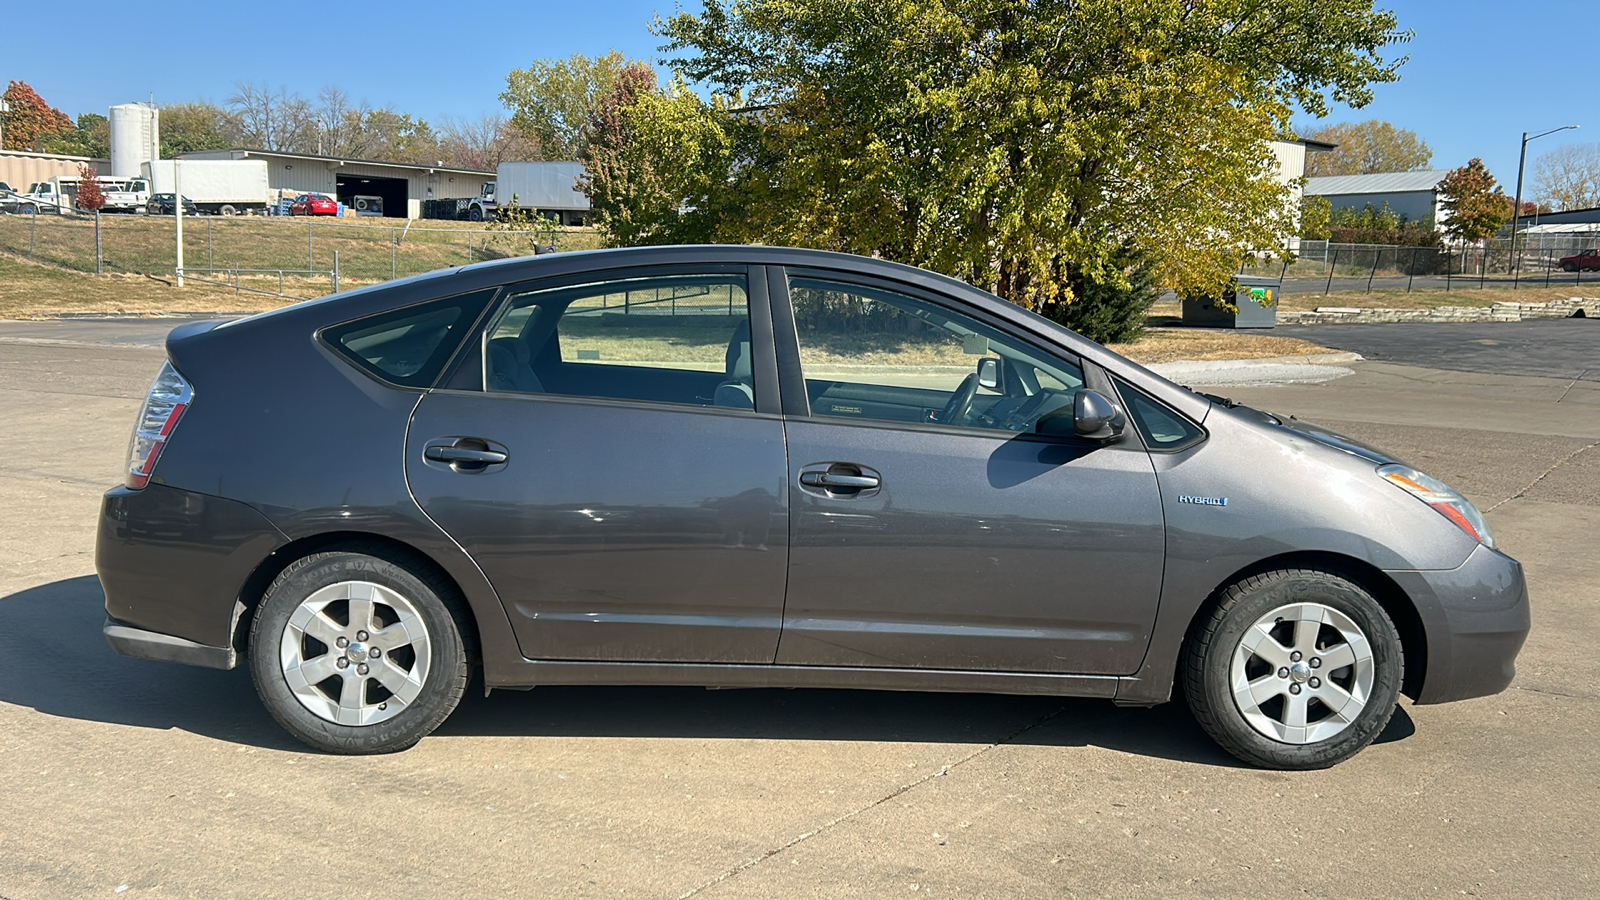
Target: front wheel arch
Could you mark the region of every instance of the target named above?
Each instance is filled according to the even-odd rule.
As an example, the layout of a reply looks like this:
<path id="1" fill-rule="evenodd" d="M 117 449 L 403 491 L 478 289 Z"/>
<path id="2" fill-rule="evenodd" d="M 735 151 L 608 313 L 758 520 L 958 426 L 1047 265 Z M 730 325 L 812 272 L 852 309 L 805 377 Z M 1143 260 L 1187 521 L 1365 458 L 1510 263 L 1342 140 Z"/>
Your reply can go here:
<path id="1" fill-rule="evenodd" d="M 1388 575 L 1370 563 L 1357 558 L 1329 552 L 1303 551 L 1270 557 L 1238 570 L 1221 581 L 1194 612 L 1185 630 L 1185 646 L 1192 637 L 1196 628 L 1209 617 L 1228 588 L 1244 579 L 1278 569 L 1295 568 L 1319 570 L 1352 581 L 1373 596 L 1389 616 L 1399 634 L 1404 653 L 1405 668 L 1402 678 L 1401 693 L 1414 700 L 1421 695 L 1427 667 L 1428 651 L 1425 626 L 1413 601 Z"/>
<path id="2" fill-rule="evenodd" d="M 449 595 L 442 598 L 455 619 L 466 649 L 469 664 L 475 666 L 481 664 L 479 628 L 475 613 L 456 580 L 428 555 L 406 543 L 386 536 L 361 532 L 332 532 L 301 538 L 279 548 L 259 564 L 246 580 L 240 591 L 232 631 L 232 644 L 240 659 L 246 659 L 251 628 L 265 592 L 281 572 L 295 562 L 312 554 L 328 552 L 354 552 L 376 557 L 409 569 L 420 576 L 430 576 L 449 589 Z"/>

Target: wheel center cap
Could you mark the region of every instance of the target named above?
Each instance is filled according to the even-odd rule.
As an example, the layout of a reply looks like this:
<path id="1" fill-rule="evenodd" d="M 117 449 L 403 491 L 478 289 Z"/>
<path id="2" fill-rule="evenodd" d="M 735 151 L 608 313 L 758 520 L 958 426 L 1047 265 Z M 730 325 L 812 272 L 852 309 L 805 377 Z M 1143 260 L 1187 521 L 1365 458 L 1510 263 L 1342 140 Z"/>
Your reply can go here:
<path id="1" fill-rule="evenodd" d="M 347 657 L 354 662 L 365 662 L 369 652 L 368 644 L 362 642 L 351 642 L 347 648 Z"/>
<path id="2" fill-rule="evenodd" d="M 1290 678 L 1296 683 L 1305 683 L 1311 676 L 1311 668 L 1304 662 L 1298 662 L 1290 666 L 1289 670 Z"/>

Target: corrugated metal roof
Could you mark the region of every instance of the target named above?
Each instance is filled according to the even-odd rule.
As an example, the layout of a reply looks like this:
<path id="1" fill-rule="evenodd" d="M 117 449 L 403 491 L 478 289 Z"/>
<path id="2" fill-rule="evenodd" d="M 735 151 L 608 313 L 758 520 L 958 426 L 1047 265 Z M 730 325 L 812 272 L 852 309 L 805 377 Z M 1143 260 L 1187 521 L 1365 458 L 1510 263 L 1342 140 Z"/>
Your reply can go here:
<path id="1" fill-rule="evenodd" d="M 1364 174 L 1360 175 L 1314 177 L 1309 179 L 1303 193 L 1307 195 L 1337 195 L 1401 193 L 1431 191 L 1449 174 L 1449 170 L 1418 171 Z"/>

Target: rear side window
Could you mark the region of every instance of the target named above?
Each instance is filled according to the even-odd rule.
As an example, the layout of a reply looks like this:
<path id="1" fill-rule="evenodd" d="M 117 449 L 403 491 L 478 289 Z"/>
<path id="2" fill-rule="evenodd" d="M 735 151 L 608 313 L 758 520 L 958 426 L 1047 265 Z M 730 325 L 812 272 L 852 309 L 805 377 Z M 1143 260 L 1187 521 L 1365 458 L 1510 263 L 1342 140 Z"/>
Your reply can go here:
<path id="1" fill-rule="evenodd" d="M 440 300 L 417 304 L 351 321 L 325 329 L 322 335 L 327 344 L 358 366 L 384 381 L 407 387 L 426 388 L 432 385 L 474 321 L 496 291 L 490 289 Z"/>

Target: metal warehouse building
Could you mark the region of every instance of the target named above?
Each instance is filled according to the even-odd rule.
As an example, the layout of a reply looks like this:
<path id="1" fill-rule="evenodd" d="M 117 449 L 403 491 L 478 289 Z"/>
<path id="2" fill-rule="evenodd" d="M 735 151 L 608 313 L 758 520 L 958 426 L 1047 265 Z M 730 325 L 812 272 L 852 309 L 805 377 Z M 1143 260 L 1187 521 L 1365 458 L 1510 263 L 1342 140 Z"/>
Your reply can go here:
<path id="1" fill-rule="evenodd" d="M 1395 213 L 1412 222 L 1422 222 L 1430 219 L 1436 223 L 1442 223 L 1445 217 L 1439 193 L 1439 185 L 1448 174 L 1448 169 L 1309 178 L 1304 189 L 1305 196 L 1326 196 L 1332 209 L 1348 208 L 1360 211 L 1370 203 L 1376 211 L 1386 204 Z"/>
<path id="2" fill-rule="evenodd" d="M 261 159 L 267 161 L 268 183 L 272 199 L 306 193 L 323 193 L 362 213 L 394 218 L 421 218 L 423 201 L 477 197 L 483 184 L 494 179 L 496 173 L 434 165 L 420 165 L 289 153 L 243 148 L 182 153 L 181 160 L 228 160 Z"/>

